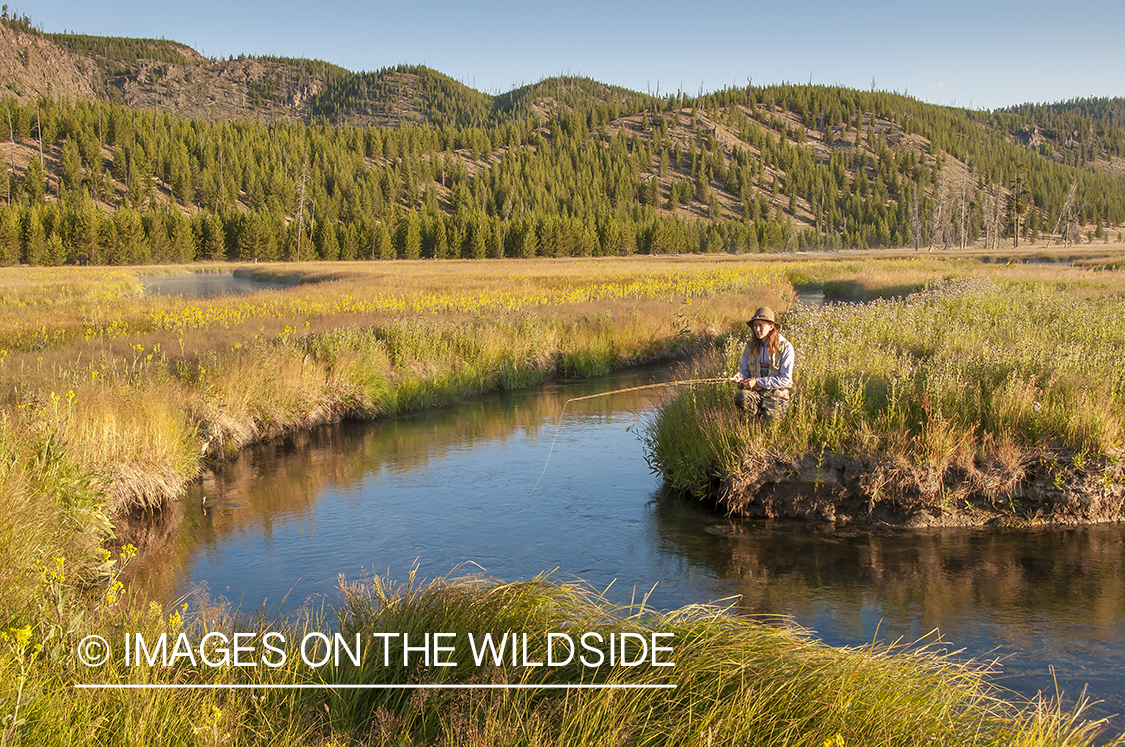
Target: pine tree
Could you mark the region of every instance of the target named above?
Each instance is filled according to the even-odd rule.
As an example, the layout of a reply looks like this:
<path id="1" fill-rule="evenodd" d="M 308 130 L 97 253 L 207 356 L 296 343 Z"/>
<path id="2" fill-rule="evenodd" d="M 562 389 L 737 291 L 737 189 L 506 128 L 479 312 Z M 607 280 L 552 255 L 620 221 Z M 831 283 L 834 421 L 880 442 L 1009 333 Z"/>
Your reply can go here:
<path id="1" fill-rule="evenodd" d="M 199 248 L 199 255 L 206 260 L 213 261 L 226 259 L 226 246 L 225 233 L 222 222 L 218 216 L 213 213 L 208 213 L 198 217 L 193 224 L 193 232 L 196 244 Z"/>
<path id="2" fill-rule="evenodd" d="M 409 213 L 404 221 L 400 222 L 402 235 L 401 242 L 401 254 L 404 259 L 419 259 L 421 251 L 421 233 L 418 216 L 414 213 Z"/>
<path id="3" fill-rule="evenodd" d="M 140 214 L 129 208 L 123 207 L 114 213 L 112 221 L 106 221 L 106 227 L 112 226 L 113 231 L 105 233 L 106 238 L 103 243 L 106 249 L 107 260 L 114 264 L 126 265 L 149 264 L 152 259 Z"/>
<path id="4" fill-rule="evenodd" d="M 184 263 L 192 262 L 196 256 L 196 247 L 192 235 L 190 220 L 187 216 L 179 213 L 172 213 L 170 217 L 170 229 L 169 234 L 170 254 L 173 262 Z"/>
<path id="5" fill-rule="evenodd" d="M 61 179 L 66 185 L 68 190 L 77 190 L 81 183 L 81 157 L 75 139 L 71 137 L 64 142 L 60 157 Z"/>
<path id="6" fill-rule="evenodd" d="M 42 211 L 37 205 L 33 205 L 24 215 L 23 228 L 23 261 L 32 266 L 48 264 L 46 231 L 42 219 Z"/>
<path id="7" fill-rule="evenodd" d="M 21 255 L 20 227 L 19 212 L 16 207 L 0 206 L 0 265 L 12 265 L 18 263 Z"/>
<path id="8" fill-rule="evenodd" d="M 524 224 L 517 229 L 517 256 L 524 259 L 534 258 L 538 250 L 538 237 L 533 224 Z"/>
<path id="9" fill-rule="evenodd" d="M 322 217 L 317 219 L 315 243 L 320 258 L 327 261 L 334 261 L 340 258 L 340 247 L 334 222 Z"/>
<path id="10" fill-rule="evenodd" d="M 394 259 L 395 254 L 393 244 L 390 233 L 384 223 L 377 223 L 373 230 L 373 237 L 374 253 L 375 257 L 381 260 L 385 260 Z"/>
<path id="11" fill-rule="evenodd" d="M 98 235 L 100 224 L 97 213 L 92 206 L 84 202 L 80 201 L 75 205 L 70 206 L 67 211 L 67 233 L 65 244 L 71 249 L 68 253 L 71 260 L 80 265 L 96 265 L 102 263 L 102 257 L 98 244 Z"/>
<path id="12" fill-rule="evenodd" d="M 445 222 L 440 216 L 434 216 L 432 230 L 433 257 L 440 259 L 451 257 L 451 250 L 446 229 Z"/>
<path id="13" fill-rule="evenodd" d="M 28 198 L 31 203 L 40 203 L 43 199 L 46 187 L 46 182 L 44 172 L 39 160 L 33 157 L 29 163 L 23 179 L 22 188 L 24 193 Z"/>
<path id="14" fill-rule="evenodd" d="M 248 214 L 241 217 L 238 221 L 236 248 L 236 259 L 243 261 L 257 261 L 261 239 L 261 222 L 257 214 Z"/>
<path id="15" fill-rule="evenodd" d="M 489 238 L 488 245 L 488 257 L 496 259 L 504 258 L 504 226 L 500 221 L 496 221 L 493 225 Z"/>
<path id="16" fill-rule="evenodd" d="M 470 241 L 470 253 L 469 257 L 473 259 L 484 259 L 488 253 L 488 247 L 487 236 L 492 235 L 484 216 L 479 216 L 476 222 L 473 224 Z"/>

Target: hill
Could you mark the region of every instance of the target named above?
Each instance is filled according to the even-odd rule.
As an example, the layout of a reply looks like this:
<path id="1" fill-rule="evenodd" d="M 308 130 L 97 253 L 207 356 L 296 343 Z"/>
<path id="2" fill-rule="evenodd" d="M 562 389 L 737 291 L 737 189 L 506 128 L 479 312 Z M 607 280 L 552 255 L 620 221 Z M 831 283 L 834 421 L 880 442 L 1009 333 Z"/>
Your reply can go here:
<path id="1" fill-rule="evenodd" d="M 583 79 L 545 80 L 495 97 L 478 92 L 439 72 L 422 66 L 402 65 L 373 72 L 354 73 L 322 61 L 276 57 L 237 56 L 226 60 L 206 58 L 186 45 L 164 40 L 99 37 L 71 34 L 46 34 L 10 21 L 0 47 L 10 51 L 0 57 L 0 78 L 22 102 L 37 97 L 98 98 L 132 107 L 179 114 L 186 117 L 219 120 L 245 119 L 271 121 L 278 119 L 392 127 L 408 124 L 458 128 L 487 126 L 528 115 L 547 117 L 561 109 L 583 109 L 593 103 L 608 105 L 636 104 L 641 94 Z M 31 46 L 41 51 L 35 62 L 53 59 L 67 62 L 66 75 L 32 69 L 22 63 L 20 48 Z M 50 91 L 41 81 L 50 80 Z"/>
<path id="2" fill-rule="evenodd" d="M 0 23 L 0 72 L 9 127 L 6 186 L 0 194 L 0 260 L 30 262 L 137 262 L 229 257 L 241 259 L 620 254 L 632 252 L 793 250 L 806 247 L 951 246 L 1111 238 L 1125 222 L 1125 135 L 1119 125 L 1125 99 L 1097 99 L 983 112 L 931 105 L 894 93 L 805 85 L 733 88 L 698 96 L 652 96 L 578 77 L 553 78 L 491 97 L 421 65 L 355 73 L 325 62 L 284 58 L 207 59 L 178 42 L 41 33 L 24 18 Z"/>

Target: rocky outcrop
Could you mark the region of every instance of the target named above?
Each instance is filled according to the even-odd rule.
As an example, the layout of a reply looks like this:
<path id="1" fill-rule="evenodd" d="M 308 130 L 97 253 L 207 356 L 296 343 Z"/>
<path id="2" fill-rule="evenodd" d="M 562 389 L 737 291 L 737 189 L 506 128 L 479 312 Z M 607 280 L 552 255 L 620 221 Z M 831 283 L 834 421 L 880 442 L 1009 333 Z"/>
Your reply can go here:
<path id="1" fill-rule="evenodd" d="M 40 35 L 20 31 L 0 24 L 0 78 L 5 94 L 10 94 L 23 101 L 33 101 L 41 97 L 49 99 L 90 99 L 96 97 L 96 65 L 88 58 L 73 54 Z"/>
<path id="2" fill-rule="evenodd" d="M 107 82 L 115 97 L 129 107 L 174 113 L 185 117 L 216 120 L 259 118 L 266 120 L 308 118 L 307 102 L 323 89 L 323 81 L 312 79 L 303 83 L 295 83 L 290 80 L 292 72 L 287 64 L 271 60 L 246 58 L 237 60 L 208 61 L 201 59 L 195 65 L 181 65 L 147 61 L 140 63 L 136 69 L 111 77 Z M 272 91 L 271 96 L 255 98 L 254 91 Z"/>

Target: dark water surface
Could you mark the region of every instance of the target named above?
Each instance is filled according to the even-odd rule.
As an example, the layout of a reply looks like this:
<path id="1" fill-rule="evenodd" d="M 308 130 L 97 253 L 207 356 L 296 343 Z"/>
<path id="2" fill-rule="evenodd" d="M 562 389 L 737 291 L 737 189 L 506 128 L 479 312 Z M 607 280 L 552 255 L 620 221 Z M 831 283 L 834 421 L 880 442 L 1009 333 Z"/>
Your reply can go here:
<path id="1" fill-rule="evenodd" d="M 239 295 L 269 289 L 281 289 L 289 287 L 282 283 L 255 280 L 248 278 L 235 276 L 233 272 L 221 272 L 219 273 L 194 273 L 164 276 L 145 276 L 140 278 L 142 286 L 147 294 L 168 296 L 175 295 L 190 297 L 213 297 L 227 295 Z"/>
<path id="2" fill-rule="evenodd" d="M 531 391 L 490 395 L 458 405 L 379 422 L 325 428 L 250 450 L 168 510 L 152 531 L 155 544 L 136 577 L 155 598 L 172 600 L 201 583 L 247 610 L 266 604 L 290 611 L 314 594 L 335 601 L 339 573 L 355 580 L 373 573 L 403 580 L 414 566 L 425 579 L 473 571 L 511 581 L 554 570 L 558 579 L 583 578 L 618 603 L 651 591 L 649 604 L 664 609 L 738 596 L 735 608 L 749 614 L 785 615 L 831 645 L 861 645 L 875 640 L 912 642 L 938 629 L 945 648 L 983 659 L 1001 659 L 999 682 L 1024 694 L 1055 693 L 1052 666 L 1060 688 L 1073 697 L 1084 688 L 1101 703 L 1088 713 L 1099 717 L 1125 711 L 1125 529 L 1116 526 L 1025 531 L 960 529 L 909 531 L 823 525 L 738 522 L 661 493 L 659 480 L 649 472 L 637 434 L 642 416 L 667 389 L 650 389 L 569 403 L 545 472 L 558 415 L 569 398 L 675 378 L 675 370 L 664 368 L 623 373 L 595 381 L 554 384 Z"/>

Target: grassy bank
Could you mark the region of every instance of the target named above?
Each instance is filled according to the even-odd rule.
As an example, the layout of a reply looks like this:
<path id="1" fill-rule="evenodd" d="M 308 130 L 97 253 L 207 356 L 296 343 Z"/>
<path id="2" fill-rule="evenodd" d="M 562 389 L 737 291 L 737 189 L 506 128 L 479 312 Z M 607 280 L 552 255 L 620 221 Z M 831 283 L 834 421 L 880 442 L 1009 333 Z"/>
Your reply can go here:
<path id="1" fill-rule="evenodd" d="M 97 549 L 109 536 L 113 518 L 127 511 L 156 509 L 179 493 L 209 459 L 230 457 L 253 441 L 347 417 L 374 418 L 438 404 L 492 390 L 526 387 L 554 376 L 585 376 L 684 352 L 730 328 L 743 313 L 749 293 L 781 302 L 791 293 L 780 270 L 732 261 L 443 262 L 318 267 L 254 268 L 261 275 L 281 273 L 315 281 L 292 289 L 210 299 L 145 296 L 136 270 L 3 268 L 0 274 L 0 374 L 6 389 L 0 420 L 0 490 L 7 500 L 0 535 L 9 550 L 0 564 L 1 620 L 17 628 L 41 616 L 41 570 L 64 557 L 75 589 L 104 583 Z"/>
<path id="2" fill-rule="evenodd" d="M 105 665 L 94 669 L 77 660 L 63 638 L 52 640 L 38 654 L 34 637 L 13 630 L 3 641 L 3 674 L 13 698 L 5 704 L 17 717 L 4 736 L 5 743 L 120 745 L 164 744 L 379 745 L 611 745 L 873 745 L 896 744 L 979 745 L 1084 745 L 1093 743 L 1098 727 L 1042 702 L 1013 705 L 988 685 L 984 668 L 957 663 L 925 651 L 828 648 L 795 631 L 732 618 L 717 609 L 699 607 L 668 614 L 611 606 L 586 588 L 538 579 L 513 585 L 481 580 L 392 588 L 378 581 L 344 585 L 345 603 L 337 626 L 313 615 L 296 622 L 236 617 L 216 608 L 164 609 L 103 603 L 81 632 L 99 631 L 116 650 Z M 259 662 L 257 667 L 210 666 L 182 655 L 170 666 L 125 664 L 121 648 L 125 632 L 152 641 L 167 633 L 169 653 L 182 635 L 185 652 L 209 633 L 252 632 L 243 642 L 255 648 L 242 659 Z M 308 648 L 309 663 L 303 662 L 296 643 L 309 634 L 338 632 L 352 649 L 339 660 L 319 666 L 326 649 Z M 75 684 L 272 685 L 278 689 L 76 690 Z M 516 632 L 522 642 L 517 660 L 486 654 L 477 665 L 472 641 Z M 529 689 L 341 689 L 342 685 L 521 685 Z M 440 631 L 445 649 L 426 665 L 424 654 L 404 651 L 403 638 L 413 645 Z M 628 634 L 625 662 L 609 660 L 609 638 Z M 635 689 L 541 689 L 537 685 L 627 685 Z M 582 659 L 572 657 L 559 635 L 548 652 L 550 633 L 569 635 Z M 211 662 L 223 661 L 218 637 L 205 651 Z M 282 634 L 270 652 L 262 644 L 265 632 Z M 287 685 L 334 686 L 338 689 L 281 689 Z M 395 633 L 386 647 L 373 633 Z"/>
<path id="3" fill-rule="evenodd" d="M 934 273 L 922 261 L 897 272 L 890 266 L 868 262 L 846 282 L 865 288 L 871 304 L 792 308 L 781 321 L 798 354 L 793 408 L 776 428 L 764 429 L 735 415 L 729 393 L 714 388 L 685 393 L 668 402 L 651 423 L 647 438 L 652 460 L 675 487 L 720 501 L 730 511 L 755 515 L 796 515 L 826 518 L 918 520 L 927 523 L 1120 520 L 1125 394 L 1125 300 L 1122 273 L 1055 267 L 948 266 Z M 707 376 L 736 369 L 742 341 L 733 340 L 696 373 Z M 894 291 L 924 288 L 895 298 Z"/>

